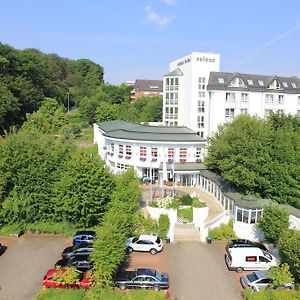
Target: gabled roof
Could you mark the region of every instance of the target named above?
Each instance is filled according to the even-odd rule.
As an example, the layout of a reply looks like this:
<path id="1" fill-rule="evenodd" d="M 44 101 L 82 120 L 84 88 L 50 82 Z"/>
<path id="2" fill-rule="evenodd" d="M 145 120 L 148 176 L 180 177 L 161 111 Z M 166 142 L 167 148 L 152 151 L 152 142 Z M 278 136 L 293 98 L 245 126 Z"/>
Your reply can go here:
<path id="1" fill-rule="evenodd" d="M 205 140 L 200 137 L 197 133 L 190 129 L 184 126 L 173 127 L 155 126 L 144 125 L 118 120 L 113 121 L 103 122 L 97 124 L 102 131 L 104 136 L 120 139 L 122 139 L 148 141 L 176 142 L 204 142 Z"/>
<path id="2" fill-rule="evenodd" d="M 207 87 L 207 91 L 216 90 L 241 90 L 259 92 L 278 91 L 278 92 L 282 91 L 289 94 L 296 94 L 300 93 L 300 78 L 296 77 L 284 77 L 273 75 L 272 76 L 264 75 L 245 74 L 237 73 L 215 72 L 210 73 L 209 81 Z M 229 85 L 235 78 L 239 78 L 245 83 L 245 87 L 234 87 Z M 274 80 L 278 80 L 283 88 L 279 90 L 267 88 Z M 219 82 L 222 77 L 224 83 Z M 263 82 L 263 85 L 260 85 L 259 82 Z M 282 83 L 286 83 L 286 88 Z M 296 84 L 296 88 L 292 86 Z M 254 84 L 250 84 L 251 81 Z"/>
<path id="3" fill-rule="evenodd" d="M 164 77 L 179 76 L 183 76 L 183 72 L 179 69 L 181 68 L 178 68 L 170 72 L 163 76 L 166 76 Z"/>
<path id="4" fill-rule="evenodd" d="M 138 79 L 135 81 L 134 88 L 136 92 L 141 91 L 147 91 L 158 92 L 162 92 L 163 90 L 163 81 L 161 80 L 146 80 Z"/>

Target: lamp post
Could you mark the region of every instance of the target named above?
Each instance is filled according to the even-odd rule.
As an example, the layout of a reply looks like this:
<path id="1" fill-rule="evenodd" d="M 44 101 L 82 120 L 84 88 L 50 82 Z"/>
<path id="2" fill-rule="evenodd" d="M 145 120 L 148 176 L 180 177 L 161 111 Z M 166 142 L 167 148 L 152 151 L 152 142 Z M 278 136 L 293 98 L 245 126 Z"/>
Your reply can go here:
<path id="1" fill-rule="evenodd" d="M 70 104 L 69 93 L 67 93 L 67 110 L 69 113 L 70 109 Z"/>

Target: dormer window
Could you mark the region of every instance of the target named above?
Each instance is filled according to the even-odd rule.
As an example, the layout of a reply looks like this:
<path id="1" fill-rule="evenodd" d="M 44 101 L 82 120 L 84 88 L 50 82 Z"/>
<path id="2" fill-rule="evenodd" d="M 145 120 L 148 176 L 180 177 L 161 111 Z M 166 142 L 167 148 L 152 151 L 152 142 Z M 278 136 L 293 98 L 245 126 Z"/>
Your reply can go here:
<path id="1" fill-rule="evenodd" d="M 270 84 L 268 88 L 270 89 L 274 89 L 277 90 L 282 89 L 280 82 L 278 80 L 275 80 L 271 83 Z"/>
<path id="2" fill-rule="evenodd" d="M 297 86 L 295 82 L 292 82 L 291 84 L 292 88 L 297 88 Z"/>
<path id="3" fill-rule="evenodd" d="M 260 86 L 264 87 L 262 86 L 264 86 L 264 82 L 262 80 L 258 80 L 259 87 Z"/>
<path id="4" fill-rule="evenodd" d="M 224 84 L 224 79 L 222 78 L 218 78 L 218 83 L 220 84 Z"/>
<path id="5" fill-rule="evenodd" d="M 288 86 L 287 82 L 283 82 L 282 85 L 283 83 L 283 87 L 288 88 Z"/>
<path id="6" fill-rule="evenodd" d="M 253 80 L 249 79 L 248 78 L 247 82 L 249 86 L 253 86 Z"/>
<path id="7" fill-rule="evenodd" d="M 245 87 L 245 85 L 243 81 L 242 79 L 241 81 L 241 79 L 237 77 L 238 78 L 236 78 L 233 80 L 231 82 L 229 86 L 234 87 Z"/>

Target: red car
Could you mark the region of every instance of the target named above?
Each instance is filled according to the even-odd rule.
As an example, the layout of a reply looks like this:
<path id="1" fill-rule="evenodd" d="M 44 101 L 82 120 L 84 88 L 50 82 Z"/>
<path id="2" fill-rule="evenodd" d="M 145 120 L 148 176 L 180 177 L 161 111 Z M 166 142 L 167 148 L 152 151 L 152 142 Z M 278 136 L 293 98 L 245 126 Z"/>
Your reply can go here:
<path id="1" fill-rule="evenodd" d="M 87 272 L 76 272 L 77 276 L 77 277 L 72 284 L 66 284 L 55 279 L 54 277 L 57 277 L 57 274 L 61 274 L 65 273 L 68 269 L 49 269 L 44 277 L 43 284 L 44 288 L 71 288 L 78 289 L 83 288 L 81 289 L 86 289 L 90 288 L 93 283 L 93 282 L 88 276 Z"/>

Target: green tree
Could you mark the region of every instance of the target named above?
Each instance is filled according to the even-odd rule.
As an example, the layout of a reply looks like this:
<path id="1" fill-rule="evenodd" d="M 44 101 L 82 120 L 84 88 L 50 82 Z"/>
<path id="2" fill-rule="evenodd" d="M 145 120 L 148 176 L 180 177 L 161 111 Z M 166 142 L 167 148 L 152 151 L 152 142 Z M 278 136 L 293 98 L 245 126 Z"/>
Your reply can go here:
<path id="1" fill-rule="evenodd" d="M 110 104 L 106 102 L 101 102 L 99 107 L 96 110 L 95 114 L 95 118 L 97 122 L 102 122 L 114 120 L 118 119 L 118 116 L 119 106 L 114 104 Z"/>
<path id="2" fill-rule="evenodd" d="M 73 152 L 69 158 L 62 164 L 57 174 L 58 181 L 53 186 L 53 191 L 55 196 L 54 203 L 54 210 L 56 221 L 63 221 L 65 220 L 70 223 L 77 224 L 82 227 L 89 227 L 97 225 L 101 223 L 104 214 L 111 197 L 111 192 L 113 188 L 114 184 L 108 170 L 105 166 L 103 161 L 99 161 L 99 159 L 88 153 L 82 152 L 78 150 Z"/>
<path id="3" fill-rule="evenodd" d="M 283 262 L 287 262 L 290 267 L 290 269 L 296 280 L 298 283 L 300 280 L 300 231 L 296 230 L 290 230 L 292 229 L 283 231 L 280 237 L 279 242 L 279 249 Z"/>
<path id="4" fill-rule="evenodd" d="M 271 268 L 268 272 L 268 275 L 272 278 L 272 282 L 271 287 L 273 288 L 287 286 L 285 285 L 289 284 L 293 285 L 294 281 L 294 279 L 290 271 L 289 265 L 285 263 L 283 263 L 279 265 Z"/>
<path id="5" fill-rule="evenodd" d="M 170 221 L 168 215 L 163 214 L 161 215 L 160 216 L 158 222 L 159 231 L 158 234 L 162 239 L 165 239 L 169 231 L 170 223 Z"/>
<path id="6" fill-rule="evenodd" d="M 279 239 L 281 235 L 284 230 L 288 229 L 289 223 L 289 214 L 286 210 L 281 207 L 273 205 L 271 206 L 265 207 L 263 211 L 263 216 L 260 220 L 259 222 L 259 226 L 262 230 L 267 240 L 271 241 L 272 242 L 277 242 Z"/>

